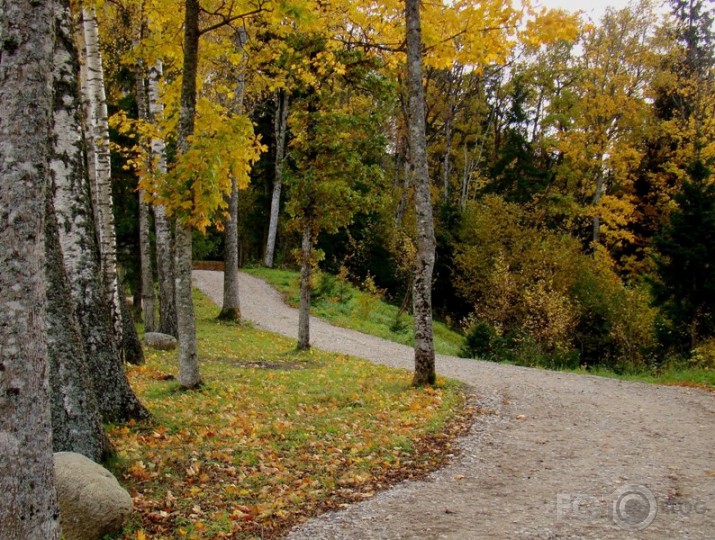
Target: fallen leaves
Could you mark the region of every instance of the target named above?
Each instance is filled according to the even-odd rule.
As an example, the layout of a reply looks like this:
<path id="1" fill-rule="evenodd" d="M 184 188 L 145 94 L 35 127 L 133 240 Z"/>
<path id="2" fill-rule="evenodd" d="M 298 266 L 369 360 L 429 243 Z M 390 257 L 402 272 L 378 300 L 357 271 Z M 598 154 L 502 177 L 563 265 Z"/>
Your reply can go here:
<path id="1" fill-rule="evenodd" d="M 411 387 L 408 373 L 375 366 L 364 361 L 312 351 L 309 369 L 276 369 L 276 365 L 304 363 L 303 356 L 292 351 L 294 342 L 248 328 L 217 324 L 207 315 L 199 320 L 202 368 L 207 384 L 198 392 L 179 391 L 175 382 L 155 375 L 175 371 L 175 353 L 149 353 L 146 366 L 129 370 L 133 386 L 154 415 L 152 422 L 113 427 L 110 434 L 119 454 L 118 475 L 132 493 L 137 517 L 126 539 L 276 537 L 288 527 L 317 513 L 374 496 L 376 492 L 404 479 L 420 477 L 435 469 L 452 453 L 451 440 L 469 427 L 473 408 L 463 406 L 458 387 L 450 385 L 419 390 Z M 273 367 L 269 370 L 245 366 L 259 359 Z M 197 311 L 207 308 L 198 298 Z M 226 361 L 228 354 L 242 361 Z"/>

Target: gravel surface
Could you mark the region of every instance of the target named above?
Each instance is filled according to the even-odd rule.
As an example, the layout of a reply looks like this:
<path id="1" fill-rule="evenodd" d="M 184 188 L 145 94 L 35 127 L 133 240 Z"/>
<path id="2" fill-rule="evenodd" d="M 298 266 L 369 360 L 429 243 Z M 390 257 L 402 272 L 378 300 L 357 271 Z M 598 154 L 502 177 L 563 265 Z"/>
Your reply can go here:
<path id="1" fill-rule="evenodd" d="M 459 440 L 459 453 L 448 466 L 430 475 L 426 480 L 404 482 L 365 501 L 313 519 L 290 532 L 288 539 L 460 539 L 715 539 L 715 394 L 695 389 L 649 385 L 589 376 L 546 371 L 438 355 L 436 368 L 440 374 L 464 381 L 474 389 L 480 411 L 469 434 Z M 414 365 L 411 348 L 311 319 L 312 344 L 318 348 L 358 356 L 389 366 L 411 369 Z M 240 294 L 242 315 L 256 326 L 288 336 L 297 336 L 297 311 L 286 306 L 278 293 L 263 281 L 241 273 Z M 222 298 L 222 272 L 194 271 L 195 284 L 220 305 Z"/>

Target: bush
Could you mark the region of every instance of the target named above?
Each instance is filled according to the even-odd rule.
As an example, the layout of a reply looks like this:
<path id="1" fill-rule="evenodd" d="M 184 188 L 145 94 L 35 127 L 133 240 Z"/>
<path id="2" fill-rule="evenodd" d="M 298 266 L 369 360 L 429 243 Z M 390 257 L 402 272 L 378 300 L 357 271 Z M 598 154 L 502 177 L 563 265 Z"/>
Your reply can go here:
<path id="1" fill-rule="evenodd" d="M 316 279 L 317 283 L 311 296 L 311 304 L 315 305 L 321 301 L 330 301 L 343 304 L 347 303 L 352 297 L 349 284 L 347 278 L 347 271 L 345 267 L 341 267 L 340 275 L 336 276 L 324 272 L 320 272 Z"/>
<path id="2" fill-rule="evenodd" d="M 468 327 L 464 344 L 460 352 L 460 357 L 473 358 L 479 358 L 493 360 L 497 359 L 500 339 L 494 327 L 483 321 L 474 321 L 466 323 Z"/>

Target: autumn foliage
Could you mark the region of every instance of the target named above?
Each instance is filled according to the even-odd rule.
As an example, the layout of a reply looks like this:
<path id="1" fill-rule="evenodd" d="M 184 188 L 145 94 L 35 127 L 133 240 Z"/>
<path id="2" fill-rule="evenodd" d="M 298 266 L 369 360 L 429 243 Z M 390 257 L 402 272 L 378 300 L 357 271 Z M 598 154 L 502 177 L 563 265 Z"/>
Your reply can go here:
<path id="1" fill-rule="evenodd" d="M 453 438 L 470 413 L 457 386 L 442 381 L 435 389 L 417 390 L 410 387 L 410 374 L 372 365 L 367 361 L 317 352 L 295 353 L 293 341 L 248 328 L 214 321 L 215 308 L 205 297 L 196 297 L 200 355 L 206 385 L 199 391 L 181 391 L 176 380 L 176 362 L 174 353 L 149 353 L 146 366 L 130 368 L 130 380 L 153 415 L 153 421 L 113 427 L 109 434 L 118 451 L 115 469 L 132 494 L 137 515 L 125 538 L 223 538 L 276 537 L 282 530 L 318 512 L 368 498 L 400 479 L 419 476 L 441 464 Z"/>

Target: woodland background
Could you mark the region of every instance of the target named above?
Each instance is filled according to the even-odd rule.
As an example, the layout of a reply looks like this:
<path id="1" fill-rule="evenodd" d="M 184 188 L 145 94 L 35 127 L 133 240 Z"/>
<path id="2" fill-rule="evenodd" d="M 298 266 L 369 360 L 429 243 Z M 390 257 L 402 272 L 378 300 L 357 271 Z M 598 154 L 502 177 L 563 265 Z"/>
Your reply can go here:
<path id="1" fill-rule="evenodd" d="M 711 165 L 714 156 L 712 10 L 704 0 L 677 0 L 664 7 L 642 1 L 592 22 L 564 13 L 491 2 L 422 6 L 428 148 L 437 243 L 433 306 L 438 317 L 465 334 L 464 355 L 552 367 L 602 366 L 618 371 L 658 367 L 675 360 L 711 367 L 715 350 L 715 286 L 712 269 L 715 253 L 715 196 Z M 113 149 L 113 185 L 120 263 L 126 288 L 141 299 L 137 188 L 174 217 L 188 216 L 194 227 L 193 259 L 223 260 L 227 183 L 233 175 L 239 187 L 237 233 L 239 264 L 296 267 L 306 224 L 314 234 L 312 260 L 325 274 L 312 280 L 320 295 L 335 296 L 341 280 L 356 283 L 398 305 L 409 306 L 415 225 L 408 160 L 401 10 L 390 2 L 370 7 L 354 2 L 300 2 L 241 6 L 229 1 L 202 7 L 205 26 L 218 28 L 202 35 L 199 61 L 197 126 L 191 151 L 166 175 L 153 163 L 147 140 L 164 139 L 172 163 L 180 81 L 182 12 L 168 12 L 161 2 L 115 1 L 99 8 Z M 154 74 L 162 115 L 150 115 L 137 97 L 148 72 Z M 272 212 L 277 222 L 275 248 L 269 243 Z"/>

